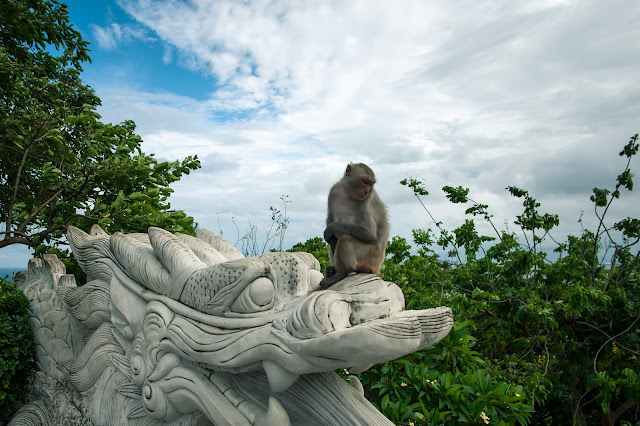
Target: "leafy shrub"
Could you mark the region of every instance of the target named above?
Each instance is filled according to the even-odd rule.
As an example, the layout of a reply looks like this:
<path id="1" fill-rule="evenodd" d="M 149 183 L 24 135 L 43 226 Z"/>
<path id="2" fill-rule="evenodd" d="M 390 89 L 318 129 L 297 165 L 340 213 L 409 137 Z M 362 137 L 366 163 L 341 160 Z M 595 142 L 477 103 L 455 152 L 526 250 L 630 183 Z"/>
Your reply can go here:
<path id="1" fill-rule="evenodd" d="M 523 386 L 510 384 L 495 378 L 484 362 L 472 348 L 478 343 L 467 328 L 473 325 L 471 321 L 456 322 L 448 336 L 439 343 L 394 361 L 378 364 L 360 375 L 368 399 L 396 424 L 448 424 L 452 425 L 470 423 L 490 424 L 491 419 L 499 420 L 500 424 L 513 424 L 517 422 L 524 425 L 530 419 L 533 408 L 529 403 Z"/>
<path id="2" fill-rule="evenodd" d="M 330 266 L 331 264 L 329 257 L 329 246 L 323 239 L 319 237 L 314 238 L 310 239 L 303 243 L 298 243 L 293 246 L 288 252 L 297 252 L 295 251 L 306 252 L 312 254 L 320 262 L 321 271 L 324 271 L 326 267 Z"/>
<path id="3" fill-rule="evenodd" d="M 611 204 L 621 197 L 623 190 L 634 190 L 630 162 L 640 148 L 636 134 L 620 153 L 627 162 L 613 189 L 594 188 L 591 198 L 597 220 L 595 229 L 584 229 L 580 235 L 559 242 L 551 235 L 560 221 L 557 215 L 540 211 L 541 205 L 527 190 L 507 186 L 507 191 L 522 202 L 523 211 L 514 220 L 518 233 L 498 230 L 492 221 L 489 206 L 472 200 L 467 188 L 446 186 L 442 189 L 453 204 L 466 204 L 467 219 L 458 228 L 448 229 L 432 216 L 422 198 L 429 194 L 420 181 L 412 178 L 400 182 L 414 191 L 436 228 L 413 230 L 414 251 L 404 238 L 394 237 L 388 246 L 381 278 L 397 283 L 403 289 L 407 310 L 447 306 L 453 310 L 456 322 L 449 336 L 437 344 L 397 360 L 377 365 L 360 375 L 368 399 L 396 424 L 562 424 L 587 425 L 640 424 L 640 249 L 640 219 L 631 217 L 612 223 L 606 218 Z M 481 235 L 476 227 L 477 218 L 486 221 L 496 233 L 491 236 Z M 543 242 L 556 244 L 554 259 L 540 248 Z M 435 250 L 447 252 L 448 258 L 442 260 Z"/>
<path id="4" fill-rule="evenodd" d="M 22 401 L 25 396 L 28 380 L 33 364 L 33 356 L 35 349 L 32 333 L 28 323 L 27 311 L 30 302 L 14 284 L 0 277 L 0 419 L 6 419 L 17 408 L 17 404 Z"/>
<path id="5" fill-rule="evenodd" d="M 580 236 L 569 236 L 565 242 L 558 242 L 550 235 L 559 222 L 558 215 L 539 212 L 540 203 L 526 191 L 515 187 L 506 187 L 510 194 L 522 201 L 523 210 L 514 222 L 520 233 L 498 231 L 491 221 L 489 206 L 471 200 L 467 188 L 446 186 L 442 189 L 452 203 L 467 205 L 466 214 L 471 217 L 456 229 L 449 230 L 435 220 L 436 230 L 414 230 L 414 239 L 419 248 L 418 255 L 391 256 L 384 269 L 384 278 L 395 280 L 404 290 L 408 307 L 427 308 L 441 304 L 451 307 L 457 320 L 468 319 L 474 325 L 478 356 L 486 363 L 486 371 L 494 380 L 518 384 L 535 410 L 530 420 L 532 424 L 593 424 L 638 423 L 640 399 L 640 367 L 638 345 L 640 337 L 640 279 L 637 244 L 640 240 L 640 219 L 630 217 L 613 224 L 608 223 L 606 213 L 624 189 L 633 190 L 630 162 L 639 149 L 636 134 L 619 154 L 627 160 L 613 190 L 594 188 L 591 198 L 597 220 L 595 230 L 584 229 Z M 495 236 L 480 235 L 473 222 L 475 217 L 481 217 L 495 229 Z M 400 182 L 412 189 L 418 199 L 429 193 L 416 178 Z M 552 261 L 547 253 L 540 249 L 542 242 L 550 240 L 556 244 L 557 259 Z M 491 422 L 512 423 L 513 419 L 496 410 Z M 450 255 L 446 262 L 435 256 L 433 246 L 438 246 Z M 426 406 L 441 409 L 448 400 L 440 398 L 437 405 Z M 433 424 L 436 416 L 440 412 L 424 416 Z M 460 376 L 461 389 L 467 389 Z M 515 419 L 521 423 L 527 415 Z M 399 245 L 390 244 L 392 252 Z M 448 369 L 455 379 L 455 370 Z"/>

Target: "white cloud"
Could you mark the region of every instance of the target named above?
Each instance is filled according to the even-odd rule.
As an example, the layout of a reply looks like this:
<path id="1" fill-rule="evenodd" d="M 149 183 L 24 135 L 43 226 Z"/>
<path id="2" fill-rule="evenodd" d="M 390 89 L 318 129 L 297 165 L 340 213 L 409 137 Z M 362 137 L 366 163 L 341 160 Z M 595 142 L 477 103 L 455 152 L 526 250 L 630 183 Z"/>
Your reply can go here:
<path id="1" fill-rule="evenodd" d="M 112 50 L 118 48 L 123 43 L 128 43 L 135 39 L 149 42 L 154 40 L 154 38 L 147 35 L 147 31 L 140 28 L 135 28 L 129 25 L 121 25 L 117 23 L 111 23 L 113 24 L 103 27 L 93 24 L 91 25 L 93 34 L 100 48 L 106 50 Z"/>
<path id="2" fill-rule="evenodd" d="M 93 26 L 93 34 L 100 47 L 106 50 L 111 50 L 115 48 L 118 44 L 121 38 L 121 33 L 119 24 L 111 24 L 113 25 L 104 28 L 96 25 Z"/>
<path id="3" fill-rule="evenodd" d="M 164 45 L 164 53 L 162 59 L 164 64 L 170 64 L 173 60 L 174 54 L 174 50 L 173 46 L 168 45 Z"/>
<path id="4" fill-rule="evenodd" d="M 291 237 L 293 242 L 322 234 L 326 194 L 348 161 L 368 161 L 379 176 L 379 192 L 391 207 L 392 233 L 409 237 L 409 229 L 428 225 L 427 217 L 408 189 L 399 186 L 398 181 L 410 175 L 423 178 L 432 194 L 427 201 L 439 219 L 461 219 L 463 209 L 448 204 L 439 190 L 443 185 L 470 186 L 477 201 L 490 203 L 498 225 L 518 212 L 520 201 L 510 198 L 504 188 L 514 184 L 530 190 L 549 209 L 559 208 L 564 232 L 580 232 L 577 217 L 581 210 L 591 210 L 588 198 L 592 186 L 612 186 L 623 164 L 616 154 L 638 127 L 640 91 L 636 74 L 640 66 L 640 7 L 626 2 L 519 2 L 345 1 L 309 2 L 287 1 L 119 1 L 119 5 L 163 42 L 181 64 L 216 78 L 209 100 L 201 102 L 169 94 L 102 91 L 103 115 L 135 119 L 145 140 L 145 149 L 170 159 L 196 153 L 205 161 L 203 169 L 177 184 L 173 203 L 195 216 L 202 226 L 217 228 L 217 218 L 246 217 L 259 221 L 284 193 L 290 195 Z M 633 194 L 614 214 L 637 214 L 638 196 Z M 240 114 L 242 120 L 215 120 L 226 114 Z M 107 35 L 122 41 L 113 25 Z"/>

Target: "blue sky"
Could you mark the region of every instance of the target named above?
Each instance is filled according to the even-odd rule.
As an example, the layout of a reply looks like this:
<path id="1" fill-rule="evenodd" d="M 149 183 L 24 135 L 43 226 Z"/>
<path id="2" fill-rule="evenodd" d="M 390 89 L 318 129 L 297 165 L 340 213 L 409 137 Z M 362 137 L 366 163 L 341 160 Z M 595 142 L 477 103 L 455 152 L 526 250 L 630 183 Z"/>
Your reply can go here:
<path id="1" fill-rule="evenodd" d="M 434 227 L 418 202 L 399 181 L 407 177 L 422 178 L 431 194 L 426 201 L 435 218 L 454 228 L 464 220 L 464 208 L 448 204 L 440 188 L 446 185 L 470 187 L 473 200 L 489 204 L 496 224 L 516 229 L 512 222 L 522 205 L 504 190 L 510 184 L 529 190 L 542 204 L 542 212 L 559 213 L 561 222 L 556 239 L 581 232 L 580 215 L 584 211 L 584 226 L 592 226 L 594 219 L 589 197 L 594 186 L 611 188 L 625 164 L 617 154 L 632 135 L 640 130 L 640 3 L 623 1 L 469 1 L 389 0 L 304 2 L 291 0 L 232 1 L 222 0 L 75 0 L 68 2 L 71 20 L 90 43 L 92 63 L 85 66 L 84 77 L 102 99 L 101 114 L 105 122 L 136 121 L 145 152 L 170 160 L 198 154 L 204 167 L 175 185 L 171 203 L 194 217 L 200 226 L 222 234 L 234 244 L 251 224 L 258 226 L 261 238 L 270 222 L 270 206 L 282 208 L 281 195 L 288 195 L 287 213 L 291 221 L 284 246 L 323 234 L 327 192 L 350 161 L 367 163 L 376 171 L 380 196 L 389 206 L 393 234 L 411 239 L 411 229 Z M 613 219 L 640 214 L 640 196 L 626 193 L 610 211 Z M 0 252 L 0 267 L 26 264 L 26 250 Z M 490 234 L 490 226 L 477 222 L 481 229 Z"/>
<path id="2" fill-rule="evenodd" d="M 150 31 L 139 24 L 120 7 L 116 1 L 104 0 L 94 1 L 72 0 L 64 2 L 68 5 L 71 20 L 86 40 L 90 41 L 92 63 L 85 66 L 84 81 L 94 87 L 117 87 L 131 89 L 137 91 L 153 91 L 157 90 L 178 93 L 201 101 L 205 100 L 214 83 L 214 79 L 210 76 L 178 65 L 170 53 L 172 49 Z"/>

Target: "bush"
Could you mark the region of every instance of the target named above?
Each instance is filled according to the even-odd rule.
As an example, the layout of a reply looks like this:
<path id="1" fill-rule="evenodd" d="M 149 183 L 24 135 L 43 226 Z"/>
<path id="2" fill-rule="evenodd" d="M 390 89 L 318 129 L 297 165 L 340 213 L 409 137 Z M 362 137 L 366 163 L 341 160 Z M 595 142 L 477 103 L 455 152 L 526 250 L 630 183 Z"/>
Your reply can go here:
<path id="1" fill-rule="evenodd" d="M 29 301 L 21 291 L 17 288 L 15 284 L 0 277 L 0 419 L 7 419 L 23 400 L 26 394 L 27 384 L 33 365 L 33 357 L 35 349 L 33 337 L 28 321 L 27 311 L 29 307 Z"/>
<path id="2" fill-rule="evenodd" d="M 297 252 L 295 251 L 306 252 L 312 254 L 320 262 L 321 271 L 324 271 L 326 267 L 330 266 L 331 264 L 329 257 L 329 246 L 323 239 L 319 237 L 314 238 L 310 239 L 303 243 L 297 243 L 290 249 L 286 252 Z"/>
<path id="3" fill-rule="evenodd" d="M 434 219 L 421 198 L 429 194 L 420 181 L 412 178 L 400 183 L 412 189 L 435 224 L 435 229 L 417 229 L 412 232 L 417 251 L 402 238 L 394 237 L 387 247 L 387 258 L 382 269 L 382 278 L 396 283 L 403 289 L 407 309 L 423 309 L 446 305 L 453 310 L 456 322 L 449 336 L 437 344 L 397 360 L 376 365 L 359 376 L 368 399 L 396 424 L 407 425 L 474 424 L 615 425 L 640 424 L 640 228 L 640 218 L 628 217 L 611 224 L 607 214 L 610 207 L 626 190 L 633 191 L 631 160 L 639 151 L 638 135 L 634 135 L 620 153 L 627 162 L 613 189 L 594 188 L 591 198 L 597 220 L 594 230 L 583 229 L 580 235 L 559 242 L 551 236 L 559 221 L 558 215 L 540 212 L 540 204 L 527 190 L 507 186 L 507 191 L 522 203 L 523 211 L 513 221 L 519 233 L 497 230 L 492 221 L 489 206 L 471 200 L 467 188 L 446 186 L 442 189 L 453 204 L 465 204 L 467 219 L 457 228 L 451 229 Z M 479 218 L 489 223 L 494 232 L 491 236 L 480 235 L 475 223 Z M 556 244 L 555 256 L 540 249 L 543 242 Z M 436 250 L 448 253 L 447 259 L 441 259 Z"/>
<path id="4" fill-rule="evenodd" d="M 468 217 L 459 228 L 449 230 L 435 220 L 437 230 L 414 230 L 414 239 L 419 248 L 418 255 L 411 256 L 401 240 L 389 245 L 392 253 L 383 270 L 383 278 L 397 282 L 405 293 L 408 307 L 419 309 L 443 305 L 451 307 L 457 320 L 469 320 L 477 343 L 476 349 L 485 366 L 486 372 L 495 381 L 515 384 L 535 411 L 532 416 L 514 417 L 511 412 L 500 412 L 488 398 L 497 396 L 496 390 L 485 387 L 485 415 L 494 407 L 491 423 L 508 423 L 529 421 L 533 424 L 637 424 L 640 419 L 640 367 L 638 345 L 640 341 L 640 280 L 639 265 L 640 219 L 629 217 L 612 224 L 608 223 L 607 212 L 612 203 L 620 197 L 623 189 L 634 190 L 630 162 L 640 148 L 636 134 L 619 154 L 627 160 L 613 190 L 594 188 L 591 198 L 597 220 L 595 230 L 584 229 L 580 236 L 569 236 L 565 242 L 558 242 L 550 235 L 559 222 L 558 215 L 539 212 L 540 203 L 522 188 L 506 187 L 510 194 L 522 202 L 523 209 L 514 222 L 520 233 L 498 231 L 492 222 L 488 206 L 471 200 L 467 188 L 446 186 L 442 189 L 453 204 L 465 204 Z M 432 410 L 451 406 L 446 392 L 430 404 L 425 404 L 425 423 L 439 423 L 442 414 Z M 479 234 L 473 219 L 478 217 L 487 221 L 496 233 L 492 237 Z M 429 193 L 416 178 L 400 182 L 412 189 L 418 198 Z M 464 378 L 456 376 L 455 368 L 446 367 L 463 394 L 470 389 Z M 550 255 L 540 249 L 542 242 L 550 240 L 556 244 L 557 259 L 551 260 Z M 438 246 L 449 254 L 449 260 L 443 262 L 435 254 L 433 246 Z M 446 353 L 449 347 L 446 340 L 435 347 Z M 451 421 L 460 411 L 453 411 L 444 421 Z M 484 418 L 466 417 L 470 421 L 489 422 Z M 422 368 L 428 363 L 418 359 L 414 365 Z M 469 412 L 475 404 L 472 398 L 467 398 Z M 416 398 L 402 404 L 415 407 Z"/>
<path id="5" fill-rule="evenodd" d="M 448 336 L 439 343 L 394 361 L 378 364 L 360 375 L 367 397 L 388 418 L 396 424 L 406 425 L 417 424 L 447 425 L 468 424 L 489 424 L 493 418 L 495 424 L 526 424 L 531 417 L 533 410 L 523 386 L 505 382 L 493 376 L 487 365 L 472 348 L 478 343 L 467 328 L 474 325 L 471 321 L 457 322 Z"/>

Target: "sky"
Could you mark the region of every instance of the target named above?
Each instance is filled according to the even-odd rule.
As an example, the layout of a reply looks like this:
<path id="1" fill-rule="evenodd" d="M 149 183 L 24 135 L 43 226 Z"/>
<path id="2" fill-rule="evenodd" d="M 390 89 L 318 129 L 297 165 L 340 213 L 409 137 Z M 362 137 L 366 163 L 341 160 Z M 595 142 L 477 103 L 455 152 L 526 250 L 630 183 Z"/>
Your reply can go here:
<path id="1" fill-rule="evenodd" d="M 83 78 L 103 101 L 99 111 L 104 122 L 136 121 L 145 152 L 170 161 L 198 154 L 203 167 L 175 184 L 170 205 L 194 217 L 199 226 L 219 233 L 233 244 L 254 224 L 262 241 L 271 222 L 270 206 L 285 212 L 290 221 L 282 248 L 322 235 L 325 225 L 327 194 L 349 162 L 366 162 L 377 175 L 376 189 L 390 211 L 391 233 L 411 240 L 411 229 L 435 227 L 431 218 L 401 180 L 412 177 L 422 180 L 430 195 L 423 199 L 432 216 L 450 230 L 464 223 L 464 206 L 449 204 L 441 189 L 444 185 L 469 187 L 471 199 L 488 205 L 497 228 L 518 231 L 514 217 L 522 211 L 521 200 L 511 197 L 505 187 L 514 185 L 527 190 L 541 203 L 540 212 L 559 214 L 560 225 L 553 235 L 559 241 L 597 223 L 589 197 L 594 187 L 613 188 L 626 163 L 618 153 L 640 127 L 640 3 L 624 1 L 467 1 L 445 2 L 426 0 L 245 1 L 203 0 L 69 0 L 70 20 L 90 44 L 92 63 L 84 65 Z M 640 215 L 639 193 L 624 191 L 609 211 L 609 226 L 623 217 Z M 25 266 L 30 254 L 22 247 L 0 252 L 0 267 Z M 491 227 L 477 219 L 477 227 L 490 236 Z"/>

